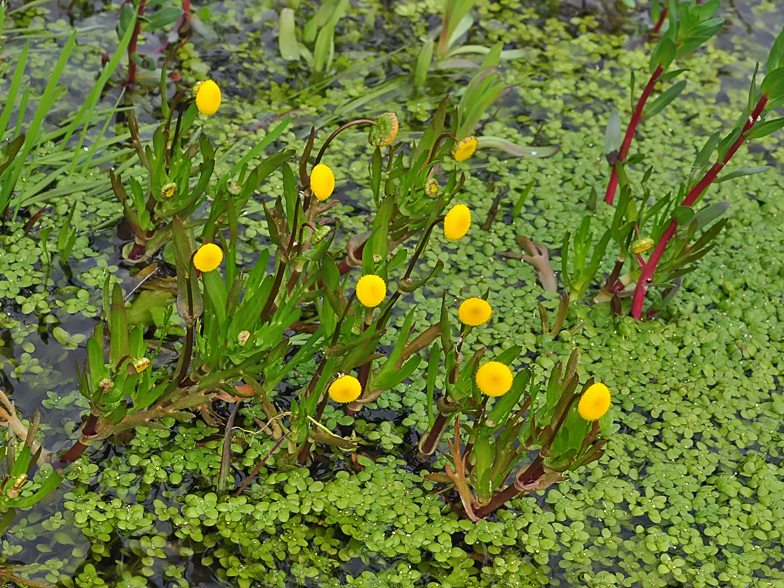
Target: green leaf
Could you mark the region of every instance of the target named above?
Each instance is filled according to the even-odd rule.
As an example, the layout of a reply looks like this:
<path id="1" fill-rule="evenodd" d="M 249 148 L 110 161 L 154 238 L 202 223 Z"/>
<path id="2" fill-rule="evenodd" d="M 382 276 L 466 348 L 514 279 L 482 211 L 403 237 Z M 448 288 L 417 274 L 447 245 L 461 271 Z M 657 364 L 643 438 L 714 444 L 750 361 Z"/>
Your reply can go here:
<path id="1" fill-rule="evenodd" d="M 659 67 L 666 71 L 674 59 L 677 51 L 675 43 L 668 36 L 664 36 L 660 40 L 653 52 L 651 58 L 649 68 L 650 73 L 652 73 Z"/>
<path id="2" fill-rule="evenodd" d="M 313 71 L 320 72 L 331 62 L 330 56 L 333 49 L 334 31 L 334 25 L 330 23 L 321 29 L 318 34 L 316 40 L 313 53 L 314 60 Z"/>
<path id="3" fill-rule="evenodd" d="M 609 156 L 614 153 L 617 153 L 620 148 L 622 143 L 621 130 L 621 122 L 619 112 L 614 108 L 610 113 L 608 123 L 605 131 L 604 148 L 605 154 Z"/>
<path id="4" fill-rule="evenodd" d="M 425 84 L 432 59 L 434 47 L 434 43 L 433 39 L 428 39 L 422 47 L 417 57 L 414 72 L 414 84 L 416 88 L 422 88 Z"/>
<path id="5" fill-rule="evenodd" d="M 515 203 L 514 207 L 512 211 L 512 217 L 517 218 L 520 214 L 530 194 L 532 189 L 535 184 L 535 180 L 531 180 L 526 186 L 523 190 Z"/>
<path id="6" fill-rule="evenodd" d="M 154 31 L 174 23 L 183 15 L 183 9 L 180 7 L 172 5 L 167 5 L 149 16 L 147 25 L 144 27 L 146 31 Z"/>
<path id="7" fill-rule="evenodd" d="M 295 61 L 299 60 L 300 54 L 296 34 L 295 11 L 290 8 L 285 8 L 280 12 L 279 23 L 279 49 L 281 57 L 287 61 Z"/>
<path id="8" fill-rule="evenodd" d="M 784 67 L 780 67 L 770 72 L 769 71 L 761 83 L 760 90 L 763 95 L 767 96 L 769 100 L 775 100 L 784 95 Z"/>
<path id="9" fill-rule="evenodd" d="M 687 83 L 686 79 L 673 84 L 673 85 L 661 94 L 643 110 L 643 118 L 647 119 L 651 118 L 660 112 L 676 98 L 678 97 L 685 87 Z"/>
<path id="10" fill-rule="evenodd" d="M 679 206 L 674 209 L 672 217 L 681 226 L 689 224 L 695 216 L 695 212 L 692 207 L 688 206 Z"/>
<path id="11" fill-rule="evenodd" d="M 112 289 L 111 300 L 111 316 L 109 325 L 110 347 L 110 365 L 116 370 L 122 359 L 130 354 L 128 325 L 124 299 L 121 287 L 118 283 L 115 283 Z"/>
<path id="12" fill-rule="evenodd" d="M 740 177 L 762 173 L 771 169 L 771 166 L 758 166 L 760 167 L 744 168 L 740 168 L 723 176 L 719 177 L 716 181 L 716 183 L 720 183 Z"/>
<path id="13" fill-rule="evenodd" d="M 772 46 L 769 53 L 767 62 L 766 71 L 771 72 L 784 66 L 784 27 L 777 37 Z"/>
<path id="14" fill-rule="evenodd" d="M 748 139 L 753 139 L 762 138 L 768 136 L 784 127 L 784 117 L 755 124 L 744 136 Z"/>

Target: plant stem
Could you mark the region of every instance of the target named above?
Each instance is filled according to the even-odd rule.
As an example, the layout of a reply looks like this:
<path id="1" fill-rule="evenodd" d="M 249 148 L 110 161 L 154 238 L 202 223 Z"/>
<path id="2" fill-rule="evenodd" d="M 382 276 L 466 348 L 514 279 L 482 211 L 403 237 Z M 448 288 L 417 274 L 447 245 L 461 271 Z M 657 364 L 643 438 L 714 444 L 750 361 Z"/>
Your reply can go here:
<path id="1" fill-rule="evenodd" d="M 136 84 L 137 66 L 132 57 L 137 51 L 137 43 L 141 30 L 142 18 L 145 12 L 147 0 L 139 0 L 137 17 L 133 33 L 128 46 L 129 67 L 128 70 L 127 86 L 133 86 Z"/>
<path id="2" fill-rule="evenodd" d="M 614 199 L 618 184 L 617 161 L 625 161 L 637 127 L 642 119 L 644 108 L 646 103 L 663 72 L 663 69 L 660 64 L 653 73 L 640 98 L 637 104 L 628 127 L 627 131 L 613 167 L 610 180 L 605 197 L 606 204 L 612 204 Z"/>
<path id="3" fill-rule="evenodd" d="M 731 159 L 746 140 L 746 135 L 753 127 L 762 113 L 768 101 L 767 95 L 763 95 L 758 102 L 744 126 L 740 135 L 721 160 L 716 162 L 697 184 L 689 192 L 680 206 L 692 206 L 716 178 L 721 171 Z M 634 318 L 641 319 L 645 296 L 650 285 L 656 268 L 662 257 L 668 243 L 675 234 L 678 227 L 677 221 L 673 219 L 658 242 L 648 261 L 643 267 L 634 292 L 631 313 Z"/>
<path id="4" fill-rule="evenodd" d="M 317 155 L 314 166 L 319 164 L 326 150 L 331 142 L 343 131 L 353 126 L 364 124 L 369 124 L 376 125 L 375 121 L 368 119 L 357 119 L 346 123 L 337 129 L 330 135 L 322 146 Z"/>
<path id="5" fill-rule="evenodd" d="M 475 515 L 481 519 L 486 517 L 510 500 L 525 492 L 526 491 L 519 486 L 534 482 L 544 473 L 543 464 L 543 459 L 540 454 L 535 459 L 526 469 L 520 479 L 516 479 L 497 495 L 486 505 L 475 510 Z"/>
<path id="6" fill-rule="evenodd" d="M 654 27 L 653 32 L 654 34 L 658 34 L 660 32 L 661 28 L 666 20 L 668 15 L 668 7 L 663 7 L 660 16 L 657 22 Z"/>
<path id="7" fill-rule="evenodd" d="M 87 419 L 81 431 L 80 439 L 64 454 L 60 458 L 58 463 L 64 466 L 71 463 L 80 457 L 89 445 L 81 440 L 94 436 L 96 433 L 96 429 L 99 418 L 99 414 L 91 413 Z"/>

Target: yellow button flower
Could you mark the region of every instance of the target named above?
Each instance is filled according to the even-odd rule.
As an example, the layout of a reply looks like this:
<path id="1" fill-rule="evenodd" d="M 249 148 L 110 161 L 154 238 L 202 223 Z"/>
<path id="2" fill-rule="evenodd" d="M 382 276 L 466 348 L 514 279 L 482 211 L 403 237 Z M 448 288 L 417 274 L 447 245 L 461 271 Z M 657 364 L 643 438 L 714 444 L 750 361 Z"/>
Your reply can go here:
<path id="1" fill-rule="evenodd" d="M 452 153 L 453 156 L 456 161 L 460 162 L 464 161 L 473 155 L 477 148 L 478 144 L 477 138 L 473 136 L 469 136 L 457 142 L 453 148 Z"/>
<path id="2" fill-rule="evenodd" d="M 198 111 L 207 116 L 210 116 L 216 113 L 221 103 L 221 92 L 219 86 L 211 79 L 198 83 L 193 90 Z"/>
<path id="3" fill-rule="evenodd" d="M 495 361 L 490 361 L 481 366 L 477 371 L 476 376 L 476 383 L 481 392 L 488 396 L 496 397 L 501 396 L 508 392 L 511 388 L 513 381 L 513 376 L 509 367 L 502 363 Z"/>
<path id="4" fill-rule="evenodd" d="M 383 279 L 376 275 L 369 274 L 364 276 L 358 281 L 356 289 L 357 299 L 366 307 L 373 308 L 379 305 L 385 299 L 387 287 Z"/>
<path id="5" fill-rule="evenodd" d="M 460 321 L 465 324 L 472 327 L 479 326 L 488 321 L 492 313 L 492 309 L 489 303 L 485 300 L 476 297 L 472 297 L 462 302 L 458 310 L 458 316 Z"/>
<path id="6" fill-rule="evenodd" d="M 361 385 L 358 379 L 349 375 L 344 375 L 333 382 L 328 389 L 328 393 L 331 399 L 337 402 L 344 403 L 352 402 L 358 398 L 362 391 Z"/>
<path id="7" fill-rule="evenodd" d="M 470 227 L 471 221 L 471 213 L 468 207 L 463 204 L 459 204 L 452 207 L 446 215 L 444 221 L 444 233 L 447 239 L 454 241 L 460 239 L 466 234 Z"/>
<path id="8" fill-rule="evenodd" d="M 200 272 L 209 272 L 215 270 L 221 263 L 223 259 L 223 253 L 221 249 L 218 245 L 212 243 L 208 243 L 201 246 L 193 256 L 193 264 Z"/>
<path id="9" fill-rule="evenodd" d="M 594 421 L 599 419 L 605 415 L 610 407 L 611 399 L 611 395 L 607 386 L 602 383 L 595 383 L 588 388 L 583 394 L 578 405 L 578 411 L 581 417 L 588 421 Z"/>
<path id="10" fill-rule="evenodd" d="M 335 179 L 332 171 L 326 164 L 318 164 L 312 169 L 310 176 L 310 187 L 312 192 L 319 201 L 324 201 L 333 193 L 335 185 Z"/>

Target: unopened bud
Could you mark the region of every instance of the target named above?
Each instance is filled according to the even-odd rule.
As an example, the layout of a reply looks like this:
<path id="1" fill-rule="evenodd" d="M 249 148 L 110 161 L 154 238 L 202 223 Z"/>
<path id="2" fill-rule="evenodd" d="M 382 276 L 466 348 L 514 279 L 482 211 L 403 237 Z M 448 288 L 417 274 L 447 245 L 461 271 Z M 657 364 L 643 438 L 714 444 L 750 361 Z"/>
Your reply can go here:
<path id="1" fill-rule="evenodd" d="M 390 145 L 395 138 L 399 129 L 399 125 L 398 120 L 395 114 L 391 112 L 387 112 L 376 118 L 375 125 L 370 128 L 368 135 L 368 139 L 370 144 L 376 147 L 382 147 Z"/>
<path id="2" fill-rule="evenodd" d="M 137 373 L 141 373 L 149 367 L 151 362 L 148 358 L 141 358 L 133 361 L 133 367 Z"/>
<path id="3" fill-rule="evenodd" d="M 313 236 L 312 240 L 312 244 L 317 244 L 323 240 L 331 232 L 331 228 L 327 226 L 319 226 Z"/>
<path id="4" fill-rule="evenodd" d="M 374 263 L 380 263 L 382 260 L 382 256 L 378 254 L 373 254 L 373 259 Z"/>
<path id="5" fill-rule="evenodd" d="M 113 381 L 111 379 L 107 378 L 103 378 L 99 383 L 99 387 L 101 391 L 105 393 L 112 389 L 113 385 Z"/>
<path id="6" fill-rule="evenodd" d="M 635 254 L 639 254 L 644 252 L 650 249 L 654 246 L 654 241 L 650 238 L 644 238 L 636 241 L 632 243 L 631 251 Z"/>
<path id="7" fill-rule="evenodd" d="M 177 194 L 178 189 L 176 184 L 172 182 L 169 182 L 162 187 L 161 192 L 161 197 L 165 199 L 171 198 Z"/>
<path id="8" fill-rule="evenodd" d="M 356 335 L 360 335 L 362 331 L 358 325 L 354 325 L 351 330 L 352 334 Z"/>
<path id="9" fill-rule="evenodd" d="M 28 478 L 27 474 L 21 474 L 16 480 L 13 485 L 14 490 L 20 490 L 22 487 L 26 482 Z"/>
<path id="10" fill-rule="evenodd" d="M 12 487 L 12 488 L 7 489 L 5 495 L 6 493 L 7 498 L 13 500 L 19 497 L 19 493 L 20 494 L 18 490 Z"/>
<path id="11" fill-rule="evenodd" d="M 240 194 L 242 190 L 242 188 L 238 183 L 231 181 L 229 181 L 227 186 L 228 192 L 232 195 L 236 196 Z"/>
<path id="12" fill-rule="evenodd" d="M 237 339 L 239 345 L 242 346 L 246 345 L 251 335 L 251 334 L 248 330 L 243 330 L 238 334 Z"/>
<path id="13" fill-rule="evenodd" d="M 434 198 L 438 195 L 440 188 L 437 178 L 430 178 L 425 185 L 425 192 L 428 197 Z"/>

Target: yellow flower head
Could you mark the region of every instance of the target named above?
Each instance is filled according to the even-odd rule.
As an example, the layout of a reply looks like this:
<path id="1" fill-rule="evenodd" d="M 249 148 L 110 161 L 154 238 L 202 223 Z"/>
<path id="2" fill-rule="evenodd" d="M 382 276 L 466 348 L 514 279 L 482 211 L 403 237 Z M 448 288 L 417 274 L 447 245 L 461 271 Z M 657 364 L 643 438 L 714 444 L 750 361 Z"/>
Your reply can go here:
<path id="1" fill-rule="evenodd" d="M 610 407 L 611 399 L 611 395 L 607 386 L 602 383 L 593 383 L 583 394 L 578 405 L 578 411 L 581 417 L 588 421 L 594 421 L 599 419 L 604 416 Z"/>
<path id="2" fill-rule="evenodd" d="M 321 201 L 325 200 L 333 193 L 335 185 L 335 179 L 332 171 L 326 164 L 318 164 L 312 169 L 310 176 L 310 189 L 317 199 Z"/>
<path id="3" fill-rule="evenodd" d="M 223 259 L 223 253 L 220 247 L 213 243 L 208 243 L 201 246 L 196 252 L 193 257 L 193 264 L 200 272 L 209 272 L 215 270 L 221 263 Z"/>
<path id="4" fill-rule="evenodd" d="M 457 142 L 452 150 L 452 154 L 455 160 L 459 162 L 464 161 L 473 155 L 477 148 L 478 143 L 477 138 L 473 136 L 469 136 Z"/>
<path id="5" fill-rule="evenodd" d="M 447 239 L 454 241 L 460 239 L 466 234 L 470 227 L 471 221 L 471 213 L 468 207 L 463 204 L 458 204 L 451 208 L 444 218 L 444 233 Z"/>
<path id="6" fill-rule="evenodd" d="M 331 399 L 337 402 L 344 403 L 352 402 L 358 398 L 362 391 L 361 385 L 358 379 L 349 375 L 344 375 L 333 382 L 328 389 L 328 393 Z"/>
<path id="7" fill-rule="evenodd" d="M 361 277 L 357 284 L 356 291 L 359 301 L 366 307 L 373 308 L 379 305 L 385 299 L 387 288 L 383 279 L 376 275 L 369 274 Z"/>
<path id="8" fill-rule="evenodd" d="M 216 113 L 221 103 L 221 92 L 219 86 L 211 79 L 196 84 L 193 90 L 198 111 L 207 116 L 210 116 Z"/>
<path id="9" fill-rule="evenodd" d="M 484 364 L 477 370 L 476 377 L 476 383 L 481 392 L 488 396 L 496 397 L 504 395 L 511 389 L 513 381 L 513 376 L 508 366 L 502 363 L 495 361 L 491 361 Z"/>
<path id="10" fill-rule="evenodd" d="M 474 327 L 479 326 L 488 321 L 492 313 L 492 309 L 489 303 L 485 300 L 476 297 L 472 297 L 462 302 L 458 310 L 458 316 L 460 321 L 466 325 Z"/>

